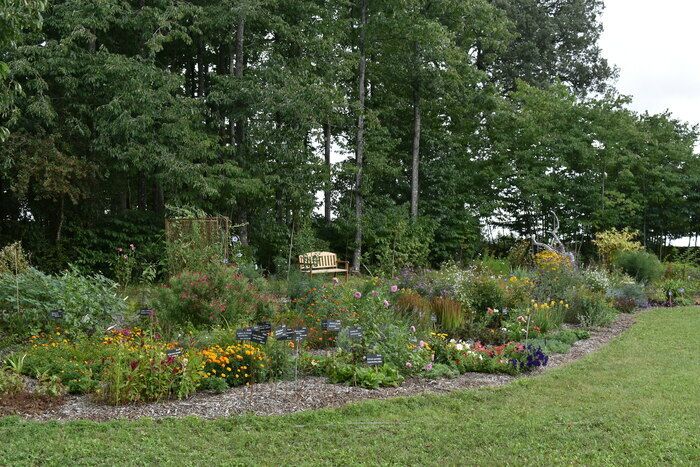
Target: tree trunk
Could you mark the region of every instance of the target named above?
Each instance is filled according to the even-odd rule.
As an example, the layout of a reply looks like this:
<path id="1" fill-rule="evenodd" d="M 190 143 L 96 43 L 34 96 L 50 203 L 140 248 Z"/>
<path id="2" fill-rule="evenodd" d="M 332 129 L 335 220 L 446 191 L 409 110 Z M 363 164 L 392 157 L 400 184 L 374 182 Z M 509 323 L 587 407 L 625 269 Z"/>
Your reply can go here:
<path id="1" fill-rule="evenodd" d="M 62 231 L 63 223 L 64 225 L 65 216 L 64 212 L 65 196 L 61 196 L 59 204 L 59 209 L 57 226 L 56 230 L 55 243 L 59 243 L 61 239 Z"/>
<path id="2" fill-rule="evenodd" d="M 147 202 L 146 183 L 146 177 L 144 173 L 140 171 L 139 175 L 138 198 L 138 210 L 145 210 Z"/>
<path id="3" fill-rule="evenodd" d="M 360 273 L 362 247 L 362 229 L 363 199 L 361 191 L 362 185 L 364 147 L 365 103 L 366 86 L 365 79 L 366 65 L 365 42 L 367 19 L 367 0 L 360 0 L 360 17 L 359 46 L 358 87 L 358 114 L 356 140 L 356 176 L 354 189 L 355 193 L 355 205 L 356 221 L 355 244 L 352 267 L 354 272 Z"/>
<path id="4" fill-rule="evenodd" d="M 204 69 L 204 56 L 205 48 L 203 43 L 201 39 L 198 41 L 197 64 L 197 96 L 199 99 L 203 99 L 204 89 L 205 72 Z"/>
<path id="5" fill-rule="evenodd" d="M 420 153 L 421 112 L 420 107 L 420 93 L 419 84 L 414 88 L 413 99 L 413 105 L 414 117 L 412 151 L 412 167 L 411 190 L 411 217 L 414 221 L 418 216 L 419 173 Z"/>
<path id="6" fill-rule="evenodd" d="M 153 210 L 158 216 L 162 216 L 164 212 L 164 198 L 162 188 L 160 184 L 156 180 L 152 186 L 153 206 Z"/>
<path id="7" fill-rule="evenodd" d="M 235 48 L 235 61 L 233 65 L 233 74 L 238 80 L 242 78 L 245 66 L 244 55 L 244 41 L 245 17 L 242 13 L 236 29 Z M 236 155 L 241 159 L 245 157 L 245 118 L 240 116 L 235 124 L 233 137 L 236 149 Z M 242 226 L 240 232 L 240 240 L 243 245 L 248 245 L 249 241 L 248 216 L 248 210 L 246 206 L 239 206 L 239 222 Z M 239 108 L 244 104 L 238 103 Z"/>
<path id="8" fill-rule="evenodd" d="M 331 128 L 330 123 L 326 122 L 324 125 L 324 150 L 327 180 L 326 181 L 326 185 L 324 193 L 324 202 L 325 220 L 327 224 L 331 223 L 331 180 Z"/>

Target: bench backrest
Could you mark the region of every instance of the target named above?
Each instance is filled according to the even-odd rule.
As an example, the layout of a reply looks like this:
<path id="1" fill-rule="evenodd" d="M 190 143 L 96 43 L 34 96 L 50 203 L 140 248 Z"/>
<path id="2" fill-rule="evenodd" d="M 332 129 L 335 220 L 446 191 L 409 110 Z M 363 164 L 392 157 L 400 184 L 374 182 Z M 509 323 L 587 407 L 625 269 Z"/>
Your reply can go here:
<path id="1" fill-rule="evenodd" d="M 327 252 L 309 252 L 299 256 L 299 263 L 302 270 L 314 270 L 332 268 L 337 268 L 337 257 L 335 253 Z"/>

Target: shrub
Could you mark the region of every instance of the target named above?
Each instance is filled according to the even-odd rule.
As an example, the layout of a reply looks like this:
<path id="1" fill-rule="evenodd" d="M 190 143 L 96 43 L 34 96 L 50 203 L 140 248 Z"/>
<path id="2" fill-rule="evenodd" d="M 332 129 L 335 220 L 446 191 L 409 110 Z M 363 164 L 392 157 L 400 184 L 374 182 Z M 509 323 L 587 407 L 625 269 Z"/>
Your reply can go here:
<path id="1" fill-rule="evenodd" d="M 585 287 L 577 287 L 569 292 L 567 301 L 569 305 L 567 317 L 567 321 L 581 324 L 587 327 L 596 327 L 609 325 L 615 319 L 615 312 L 608 303 L 604 294 L 594 292 Z"/>
<path id="2" fill-rule="evenodd" d="M 234 268 L 221 265 L 211 265 L 206 272 L 195 272 L 185 271 L 171 278 L 166 286 L 160 289 L 154 304 L 158 316 L 171 323 L 182 324 L 190 323 L 195 326 L 225 324 L 233 326 L 247 322 L 269 320 L 278 306 L 273 298 L 260 293 Z"/>
<path id="3" fill-rule="evenodd" d="M 609 266 L 614 259 L 619 253 L 639 251 L 644 248 L 639 242 L 635 240 L 637 233 L 628 229 L 620 231 L 613 229 L 597 233 L 593 242 L 603 263 Z"/>
<path id="4" fill-rule="evenodd" d="M 375 389 L 381 387 L 395 387 L 400 385 L 404 379 L 397 368 L 394 366 L 385 364 L 377 367 L 369 367 L 355 364 L 345 363 L 335 359 L 327 360 L 326 367 L 326 373 L 330 382 L 335 383 L 344 383 L 358 386 L 369 389 Z"/>
<path id="5" fill-rule="evenodd" d="M 663 273 L 663 267 L 660 261 L 654 254 L 644 251 L 626 251 L 617 255 L 614 260 L 615 265 L 625 273 L 631 276 L 641 283 L 648 284 L 655 280 L 659 279 Z"/>
<path id="6" fill-rule="evenodd" d="M 75 268 L 56 276 L 47 275 L 31 267 L 17 275 L 0 274 L 0 321 L 5 329 L 12 333 L 24 335 L 50 329 L 56 324 L 50 318 L 51 310 L 60 309 L 64 311 L 63 318 L 59 321 L 62 327 L 70 331 L 93 331 L 107 326 L 118 316 L 122 315 L 126 308 L 126 303 L 116 294 L 116 283 L 100 275 L 82 276 Z"/>
<path id="7" fill-rule="evenodd" d="M 622 312 L 629 313 L 633 312 L 636 308 L 646 307 L 648 303 L 644 287 L 640 284 L 633 282 L 622 283 L 610 291 L 609 295 L 612 299 L 614 308 Z"/>
<path id="8" fill-rule="evenodd" d="M 511 275 L 506 279 L 505 286 L 504 306 L 510 309 L 520 308 L 524 308 L 528 306 L 533 295 L 535 284 L 529 277 L 524 277 L 516 275 Z"/>
<path id="9" fill-rule="evenodd" d="M 585 284 L 592 290 L 596 292 L 601 292 L 606 293 L 611 286 L 611 281 L 608 274 L 606 270 L 600 269 L 586 269 L 581 271 Z"/>
<path id="10" fill-rule="evenodd" d="M 505 299 L 504 290 L 499 281 L 496 277 L 485 275 L 477 275 L 466 285 L 466 294 L 463 294 L 461 301 L 466 302 L 475 313 L 483 315 L 488 308 L 497 309 L 501 309 L 504 305 Z"/>
<path id="11" fill-rule="evenodd" d="M 25 384 L 24 380 L 21 375 L 7 369 L 0 369 L 0 396 L 16 394 L 25 390 Z"/>
<path id="12" fill-rule="evenodd" d="M 0 274 L 20 274 L 26 272 L 29 268 L 29 263 L 20 242 L 15 242 L 0 249 Z"/>

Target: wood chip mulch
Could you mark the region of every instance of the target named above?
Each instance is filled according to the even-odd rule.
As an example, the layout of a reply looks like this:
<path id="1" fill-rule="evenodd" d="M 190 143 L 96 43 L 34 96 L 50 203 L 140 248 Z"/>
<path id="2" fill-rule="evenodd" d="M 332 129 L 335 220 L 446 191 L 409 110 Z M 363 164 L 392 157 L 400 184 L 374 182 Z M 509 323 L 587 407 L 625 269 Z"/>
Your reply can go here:
<path id="1" fill-rule="evenodd" d="M 36 420 L 74 420 L 87 419 L 101 421 L 116 419 L 136 419 L 144 417 L 157 418 L 195 416 L 208 419 L 248 413 L 260 415 L 275 415 L 328 407 L 338 407 L 353 402 L 368 399 L 384 399 L 430 393 L 445 393 L 461 389 L 500 386 L 513 381 L 517 377 L 501 374 L 467 373 L 456 378 L 432 380 L 414 378 L 406 380 L 401 387 L 372 390 L 329 383 L 322 377 L 307 377 L 294 381 L 284 381 L 258 384 L 250 388 L 242 387 L 232 388 L 221 394 L 201 392 L 185 400 L 121 406 L 109 406 L 93 402 L 89 396 L 68 396 L 56 406 L 46 407 L 41 411 L 31 410 L 19 412 L 24 418 Z M 568 353 L 551 355 L 548 367 L 529 374 L 536 375 L 547 370 L 576 360 L 598 349 L 634 324 L 634 315 L 620 314 L 611 326 L 593 330 L 589 339 L 576 342 Z"/>

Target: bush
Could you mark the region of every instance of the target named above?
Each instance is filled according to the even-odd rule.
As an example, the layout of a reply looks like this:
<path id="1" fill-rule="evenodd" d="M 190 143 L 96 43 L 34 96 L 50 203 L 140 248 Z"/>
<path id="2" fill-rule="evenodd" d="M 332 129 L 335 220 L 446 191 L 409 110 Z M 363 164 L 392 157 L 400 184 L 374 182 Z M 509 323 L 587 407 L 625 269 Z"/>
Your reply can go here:
<path id="1" fill-rule="evenodd" d="M 15 242 L 0 249 L 0 274 L 19 274 L 25 272 L 29 269 L 29 263 L 20 242 Z"/>
<path id="2" fill-rule="evenodd" d="M 461 301 L 466 303 L 476 314 L 481 315 L 485 314 L 488 308 L 496 309 L 500 309 L 504 306 L 505 298 L 504 290 L 497 278 L 489 275 L 476 275 L 466 286 L 465 294 L 462 294 Z"/>
<path id="3" fill-rule="evenodd" d="M 622 252 L 633 252 L 642 250 L 643 246 L 639 242 L 635 240 L 637 233 L 628 229 L 620 231 L 613 229 L 597 233 L 593 242 L 603 263 L 609 266 L 614 259 Z"/>
<path id="4" fill-rule="evenodd" d="M 269 320 L 278 306 L 272 297 L 260 293 L 251 285 L 249 281 L 234 268 L 222 265 L 213 264 L 204 272 L 195 272 L 185 271 L 170 279 L 165 287 L 160 289 L 154 303 L 157 315 L 165 321 L 176 324 L 191 324 L 195 326 L 225 324 L 232 326 L 249 322 Z"/>
<path id="5" fill-rule="evenodd" d="M 0 396 L 16 394 L 21 392 L 25 390 L 25 384 L 24 380 L 21 375 L 7 369 L 0 369 Z"/>
<path id="6" fill-rule="evenodd" d="M 55 324 L 49 315 L 52 310 L 61 309 L 64 313 L 60 323 L 63 328 L 70 331 L 91 331 L 104 328 L 125 312 L 126 303 L 116 293 L 116 283 L 100 275 L 83 276 L 74 269 L 57 276 L 46 275 L 32 267 L 19 274 L 0 274 L 0 322 L 8 332 L 20 335 L 34 334 L 51 329 Z"/>
<path id="7" fill-rule="evenodd" d="M 644 251 L 627 251 L 619 254 L 615 257 L 614 264 L 624 272 L 643 284 L 648 284 L 660 278 L 663 273 L 663 266 L 659 260 L 654 254 Z"/>
<path id="8" fill-rule="evenodd" d="M 615 317 L 615 312 L 608 303 L 604 294 L 594 292 L 585 287 L 578 287 L 569 292 L 568 297 L 569 309 L 568 307 L 567 321 L 580 324 L 587 327 L 595 327 L 606 326 L 612 323 Z"/>
<path id="9" fill-rule="evenodd" d="M 613 301 L 613 306 L 621 312 L 630 313 L 639 308 L 646 307 L 648 303 L 644 287 L 640 284 L 633 282 L 622 283 L 610 291 L 609 294 Z"/>

